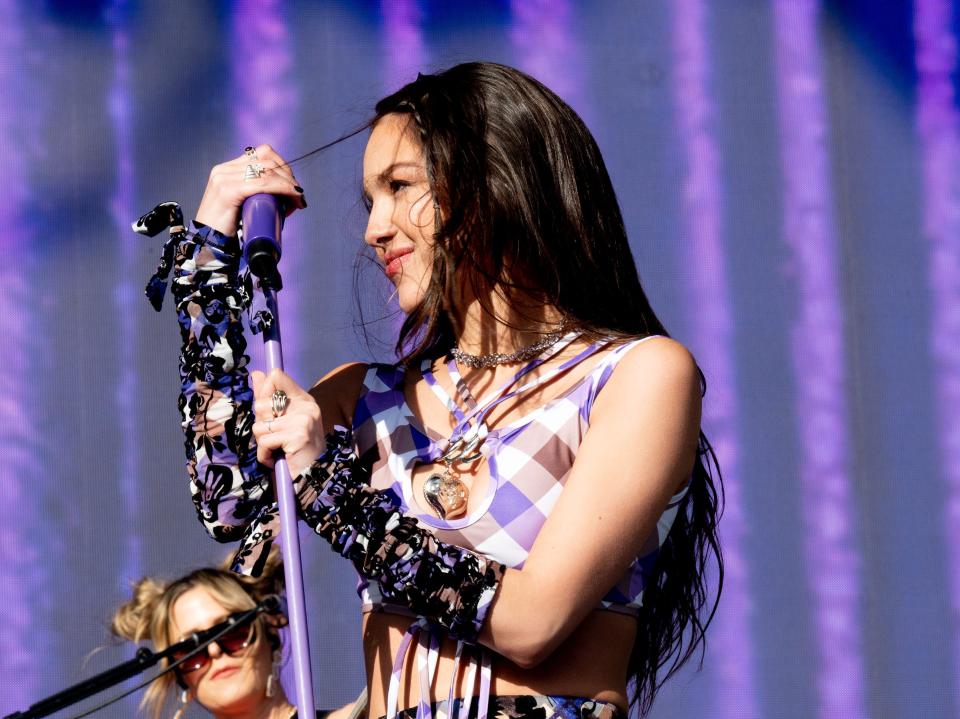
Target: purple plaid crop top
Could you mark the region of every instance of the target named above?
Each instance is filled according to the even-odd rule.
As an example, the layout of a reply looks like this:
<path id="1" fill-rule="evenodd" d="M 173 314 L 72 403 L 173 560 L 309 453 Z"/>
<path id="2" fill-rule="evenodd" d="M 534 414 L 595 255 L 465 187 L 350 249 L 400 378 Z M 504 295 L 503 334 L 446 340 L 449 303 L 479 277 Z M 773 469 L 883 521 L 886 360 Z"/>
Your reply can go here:
<path id="1" fill-rule="evenodd" d="M 403 394 L 404 369 L 393 365 L 373 364 L 368 370 L 353 418 L 354 441 L 359 455 L 373 454 L 371 486 L 390 494 L 401 511 L 417 518 L 420 526 L 434 533 L 439 540 L 467 548 L 512 568 L 522 568 L 535 539 L 561 493 L 588 425 L 593 402 L 624 354 L 650 337 L 625 343 L 612 350 L 591 371 L 560 396 L 507 425 L 490 430 L 482 446 L 491 476 L 484 499 L 467 517 L 446 521 L 421 509 L 425 502 L 413 499 L 411 471 L 416 462 L 433 462 L 444 453 L 446 438 L 419 426 Z M 598 608 L 636 615 L 641 605 L 644 585 L 686 493 L 686 487 L 672 497 L 645 546 L 619 582 L 605 596 Z M 388 610 L 406 614 L 405 609 L 383 603 L 377 583 L 361 577 L 357 586 L 364 611 Z M 564 365 L 566 369 L 607 346 L 608 342 L 596 342 Z"/>

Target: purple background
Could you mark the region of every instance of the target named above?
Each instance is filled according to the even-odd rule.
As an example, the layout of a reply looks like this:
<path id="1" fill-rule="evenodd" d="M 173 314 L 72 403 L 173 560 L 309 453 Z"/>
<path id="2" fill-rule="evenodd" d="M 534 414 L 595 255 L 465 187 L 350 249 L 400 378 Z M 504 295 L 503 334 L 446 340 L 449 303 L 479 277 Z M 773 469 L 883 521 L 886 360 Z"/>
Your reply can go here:
<path id="1" fill-rule="evenodd" d="M 176 328 L 171 311 L 155 316 L 140 292 L 158 257 L 158 243 L 132 235 L 128 223 L 160 200 L 177 199 L 192 214 L 211 166 L 255 142 L 270 142 L 288 156 L 301 154 L 357 126 L 383 93 L 425 72 L 474 58 L 506 62 L 534 74 L 574 105 L 598 136 L 621 200 L 644 284 L 670 331 L 694 350 L 708 378 L 705 421 L 726 473 L 728 507 L 722 530 L 728 565 L 727 588 L 702 671 L 687 670 L 666 687 L 651 716 L 880 718 L 949 717 L 960 715 L 960 123 L 957 104 L 960 3 L 946 1 L 710 0 L 474 0 L 155 2 L 0 2 L 0 338 L 0 714 L 11 712 L 132 654 L 130 647 L 110 645 L 104 623 L 142 573 L 175 574 L 224 557 L 225 549 L 206 539 L 189 506 L 176 409 Z M 354 268 L 364 221 L 358 190 L 363 139 L 358 137 L 296 167 L 311 208 L 291 221 L 285 238 L 284 344 L 288 367 L 303 384 L 348 359 L 387 355 L 383 345 L 367 348 L 355 327 Z M 318 542 L 304 543 L 319 707 L 346 702 L 360 689 L 359 615 L 351 571 Z M 397 323 L 361 263 L 365 317 L 387 316 L 371 329 L 386 338 Z M 127 701 L 101 716 L 130 716 L 136 703 Z"/>

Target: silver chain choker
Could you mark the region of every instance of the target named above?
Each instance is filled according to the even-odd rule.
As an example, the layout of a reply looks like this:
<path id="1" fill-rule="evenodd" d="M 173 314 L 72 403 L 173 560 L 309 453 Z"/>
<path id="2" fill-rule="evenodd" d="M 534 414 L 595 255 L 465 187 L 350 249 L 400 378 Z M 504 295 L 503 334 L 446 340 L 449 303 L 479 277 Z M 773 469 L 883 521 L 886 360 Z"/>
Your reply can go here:
<path id="1" fill-rule="evenodd" d="M 450 354 L 456 362 L 476 369 L 487 368 L 503 364 L 522 362 L 532 359 L 557 343 L 565 335 L 566 323 L 562 322 L 558 329 L 545 335 L 542 339 L 535 343 L 509 354 L 495 353 L 480 355 L 474 355 L 466 353 L 455 347 L 450 350 Z"/>

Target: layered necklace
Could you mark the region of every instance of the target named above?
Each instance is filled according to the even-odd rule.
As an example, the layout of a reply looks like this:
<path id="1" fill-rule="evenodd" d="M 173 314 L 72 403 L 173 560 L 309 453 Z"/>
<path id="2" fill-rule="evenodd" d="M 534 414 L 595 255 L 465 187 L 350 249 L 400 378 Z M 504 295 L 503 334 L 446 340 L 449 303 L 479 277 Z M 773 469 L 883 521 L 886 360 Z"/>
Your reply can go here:
<path id="1" fill-rule="evenodd" d="M 575 332 L 563 334 L 562 327 L 534 344 L 507 355 L 497 353 L 477 356 L 464 354 L 457 349 L 451 350 L 447 363 L 448 372 L 466 411 L 440 387 L 431 369 L 431 361 L 425 360 L 422 369 L 422 376 L 435 394 L 447 407 L 456 421 L 444 454 L 435 461 L 444 465 L 443 469 L 429 474 L 421 491 L 425 500 L 441 519 L 448 520 L 458 519 L 466 513 L 470 488 L 459 478 L 460 466 L 468 466 L 483 458 L 482 446 L 489 432 L 485 419 L 496 406 L 538 385 L 550 380 L 580 360 L 580 354 L 543 375 L 512 390 L 524 376 L 561 352 L 579 335 Z M 526 360 L 530 360 L 512 376 L 506 383 L 479 402 L 472 396 L 457 368 L 457 362 L 478 368 Z"/>
<path id="2" fill-rule="evenodd" d="M 565 335 L 566 321 L 561 321 L 557 329 L 545 335 L 537 342 L 517 350 L 511 354 L 492 353 L 481 355 L 473 355 L 464 352 L 457 347 L 451 349 L 449 355 L 458 363 L 477 369 L 487 368 L 499 365 L 518 362 L 524 362 L 536 357 L 554 345 Z"/>

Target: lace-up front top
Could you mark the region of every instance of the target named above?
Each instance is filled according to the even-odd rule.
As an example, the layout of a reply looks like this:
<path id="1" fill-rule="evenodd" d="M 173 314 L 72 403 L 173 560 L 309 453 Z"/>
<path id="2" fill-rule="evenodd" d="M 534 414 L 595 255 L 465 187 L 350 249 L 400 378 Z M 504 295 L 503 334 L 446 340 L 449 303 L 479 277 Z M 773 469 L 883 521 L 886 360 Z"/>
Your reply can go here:
<path id="1" fill-rule="evenodd" d="M 646 337 L 614 347 L 587 375 L 558 397 L 514 421 L 488 430 L 481 448 L 491 474 L 484 497 L 462 518 L 445 521 L 424 510 L 425 502 L 413 496 L 412 469 L 416 463 L 434 463 L 446 452 L 450 439 L 420 425 L 404 396 L 404 369 L 393 365 L 372 365 L 367 372 L 352 422 L 358 454 L 374 453 L 371 486 L 390 493 L 404 513 L 416 517 L 421 525 L 443 541 L 465 547 L 513 568 L 522 568 L 536 537 L 562 491 L 587 428 L 593 403 L 623 356 Z M 451 439 L 458 438 L 465 419 L 486 416 L 495 405 L 550 380 L 611 344 L 607 342 L 595 342 L 570 359 L 531 382 L 523 382 L 530 371 L 564 349 L 574 337 L 568 336 L 545 356 L 534 360 L 519 370 L 507 386 L 463 411 L 427 370 L 424 378 L 460 422 Z M 602 609 L 637 614 L 642 600 L 644 581 L 666 537 L 687 489 L 673 496 L 641 553 L 601 602 Z M 365 611 L 384 608 L 377 585 L 361 578 L 358 589 Z M 453 381 L 460 379 L 454 368 Z"/>

